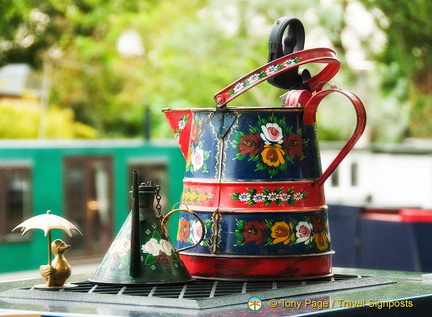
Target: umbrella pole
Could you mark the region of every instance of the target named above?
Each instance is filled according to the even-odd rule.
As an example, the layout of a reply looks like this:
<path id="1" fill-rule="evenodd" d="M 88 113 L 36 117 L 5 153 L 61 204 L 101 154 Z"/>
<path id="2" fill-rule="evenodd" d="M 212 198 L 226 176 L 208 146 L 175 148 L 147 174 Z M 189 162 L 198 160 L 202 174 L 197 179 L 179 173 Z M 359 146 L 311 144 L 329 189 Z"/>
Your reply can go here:
<path id="1" fill-rule="evenodd" d="M 54 286 L 53 285 L 53 284 L 51 272 L 52 266 L 51 267 L 52 262 L 52 258 L 51 241 L 51 230 L 48 230 L 48 261 L 50 273 L 48 276 L 48 280 L 47 283 L 48 287 Z"/>
<path id="2" fill-rule="evenodd" d="M 48 263 L 51 268 L 52 255 L 51 246 L 51 230 L 48 230 Z"/>

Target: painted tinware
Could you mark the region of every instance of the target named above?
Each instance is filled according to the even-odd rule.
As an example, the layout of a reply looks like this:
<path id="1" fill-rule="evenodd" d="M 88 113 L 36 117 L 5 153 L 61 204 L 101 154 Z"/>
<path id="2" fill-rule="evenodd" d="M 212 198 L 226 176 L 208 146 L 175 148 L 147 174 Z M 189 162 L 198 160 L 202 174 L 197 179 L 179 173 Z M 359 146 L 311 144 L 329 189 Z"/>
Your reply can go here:
<path id="1" fill-rule="evenodd" d="M 138 172 L 134 170 L 133 199 L 133 207 L 123 225 L 91 280 L 92 282 L 114 284 L 160 284 L 181 283 L 191 281 L 191 276 L 173 245 L 168 237 L 165 223 L 171 215 L 179 210 L 173 210 L 162 218 L 160 206 L 159 186 L 149 182 L 138 185 Z M 197 243 L 202 242 L 203 236 L 197 238 Z M 202 229 L 204 224 L 198 218 L 198 222 Z M 153 206 L 156 196 L 157 208 Z M 197 244 L 193 244 L 188 247 L 193 247 Z M 185 213 L 191 212 L 185 209 Z"/>
<path id="2" fill-rule="evenodd" d="M 165 109 L 164 112 L 170 123 L 186 161 L 186 169 L 183 185 L 182 203 L 201 217 L 205 224 L 205 238 L 198 246 L 179 254 L 193 276 L 205 278 L 252 279 L 287 279 L 325 276 L 331 274 L 331 257 L 332 253 L 327 210 L 323 188 L 324 182 L 352 148 L 363 132 L 366 120 L 364 106 L 355 95 L 345 90 L 335 88 L 330 84 L 328 89 L 322 89 L 325 83 L 337 73 L 340 65 L 332 50 L 320 48 L 300 51 L 280 57 L 241 78 L 215 95 L 216 107 L 193 109 Z M 351 138 L 325 172 L 321 172 L 315 117 L 318 104 L 330 93 L 340 93 L 350 100 L 357 114 L 357 125 Z M 259 83 L 307 63 L 320 63 L 325 65 L 320 72 L 306 81 L 309 90 L 291 89 L 283 98 L 283 107 L 267 108 L 253 107 L 233 108 L 225 106 L 228 102 Z M 199 222 L 187 212 L 180 214 L 177 242 L 179 247 L 188 246 L 196 242 L 201 235 L 202 228 Z"/>

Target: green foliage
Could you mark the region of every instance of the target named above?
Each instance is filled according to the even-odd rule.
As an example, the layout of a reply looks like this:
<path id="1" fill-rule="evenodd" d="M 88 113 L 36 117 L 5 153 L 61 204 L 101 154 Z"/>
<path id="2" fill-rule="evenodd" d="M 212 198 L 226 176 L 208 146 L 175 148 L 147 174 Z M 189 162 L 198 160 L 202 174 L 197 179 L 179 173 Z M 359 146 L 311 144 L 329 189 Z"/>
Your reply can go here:
<path id="1" fill-rule="evenodd" d="M 168 0 L 164 1 L 146 0 L 29 0 L 16 0 L 0 2 L 0 66 L 16 62 L 27 62 L 40 71 L 51 68 L 50 77 L 52 81 L 49 104 L 72 112 L 76 121 L 97 129 L 99 137 L 136 137 L 142 133 L 144 110 L 148 106 L 151 110 L 151 128 L 153 137 L 173 137 L 169 127 L 160 110 L 167 107 L 215 107 L 213 95 L 243 75 L 266 63 L 268 51 L 267 42 L 272 24 L 281 16 L 296 16 L 306 25 L 306 48 L 329 46 L 336 50 L 342 65 L 338 86 L 349 89 L 349 84 L 355 84 L 355 73 L 348 68 L 346 57 L 348 43 L 342 35 L 349 27 L 347 8 L 355 2 L 346 0 L 329 2 L 316 0 L 293 1 L 241 0 Z M 430 0 L 358 0 L 375 16 L 377 23 L 387 35 L 386 47 L 377 58 L 382 63 L 377 73 L 382 79 L 384 89 L 397 97 L 395 111 L 402 100 L 421 105 L 411 114 L 424 120 L 416 120 L 416 125 L 425 125 L 424 119 L 430 106 L 425 102 L 416 102 L 416 95 L 430 94 L 432 61 L 429 57 L 432 43 L 432 21 L 428 15 L 432 10 Z M 263 82 L 231 102 L 229 106 L 278 106 L 282 91 Z M 120 36 L 127 30 L 132 30 L 141 36 L 144 54 L 126 56 L 119 53 L 117 46 Z M 321 129 L 321 138 L 346 139 L 344 129 L 335 125 Z M 371 48 L 371 55 L 376 53 L 370 38 L 363 38 L 362 46 Z M 374 100 L 379 93 L 368 91 L 368 96 Z M 317 71 L 313 66 L 306 66 L 313 73 Z M 333 109 L 330 117 L 339 112 Z"/>
<path id="2" fill-rule="evenodd" d="M 410 1 L 398 0 L 360 0 L 375 16 L 376 20 L 387 36 L 387 42 L 385 48 L 376 57 L 380 64 L 379 70 L 382 78 L 382 87 L 387 94 L 397 98 L 400 103 L 406 103 L 410 104 L 409 120 L 404 136 L 415 137 L 432 137 L 432 129 L 429 118 L 432 111 L 432 105 L 430 101 L 432 96 L 432 61 L 430 57 L 432 53 L 432 20 L 430 16 L 432 9 L 432 2 L 428 0 L 414 0 Z"/>
<path id="3" fill-rule="evenodd" d="M 407 98 L 407 93 L 409 93 L 409 84 L 417 84 L 424 72 L 430 73 L 432 70 L 432 61 L 429 56 L 432 52 L 432 21 L 429 16 L 432 11 L 432 3 L 428 0 L 414 0 L 410 1 L 398 0 L 361 0 L 371 11 L 375 16 L 378 21 L 378 25 L 384 30 L 387 35 L 387 41 L 385 49 L 380 53 L 378 57 L 382 64 L 383 70 L 386 74 L 384 81 L 384 86 L 387 90 L 392 92 L 402 84 L 406 88 L 398 91 L 401 98 Z M 432 91 L 429 85 L 429 92 Z M 402 83 L 406 79 L 410 80 Z"/>
<path id="4" fill-rule="evenodd" d="M 10 104 L 0 103 L 0 139 L 33 139 L 38 137 L 40 120 L 40 112 L 39 108 L 32 105 Z M 46 133 L 46 138 L 63 139 L 93 139 L 99 136 L 94 128 L 74 120 L 74 113 L 69 109 L 64 109 L 53 106 L 47 112 L 45 116 L 46 124 L 47 128 Z"/>

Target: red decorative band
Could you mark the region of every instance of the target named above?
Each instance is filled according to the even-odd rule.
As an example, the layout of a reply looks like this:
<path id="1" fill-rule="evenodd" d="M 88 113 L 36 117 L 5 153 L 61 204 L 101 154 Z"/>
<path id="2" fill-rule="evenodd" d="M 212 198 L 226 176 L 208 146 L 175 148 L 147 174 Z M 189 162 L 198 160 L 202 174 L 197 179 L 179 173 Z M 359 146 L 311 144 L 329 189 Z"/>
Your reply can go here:
<path id="1" fill-rule="evenodd" d="M 194 210 L 214 210 L 218 208 L 221 212 L 225 212 L 281 211 L 315 210 L 326 208 L 323 188 L 314 186 L 312 181 L 272 182 L 225 182 L 221 183 L 213 182 L 200 182 L 184 180 L 184 184 L 182 196 L 182 202 L 190 208 Z"/>
<path id="2" fill-rule="evenodd" d="M 229 257 L 207 256 L 196 256 L 181 254 L 180 256 L 191 275 L 198 278 L 229 279 L 269 279 L 286 280 L 304 278 L 313 278 L 327 276 L 331 274 L 332 265 L 331 254 L 316 256 L 292 257 L 241 257 L 233 258 Z"/>

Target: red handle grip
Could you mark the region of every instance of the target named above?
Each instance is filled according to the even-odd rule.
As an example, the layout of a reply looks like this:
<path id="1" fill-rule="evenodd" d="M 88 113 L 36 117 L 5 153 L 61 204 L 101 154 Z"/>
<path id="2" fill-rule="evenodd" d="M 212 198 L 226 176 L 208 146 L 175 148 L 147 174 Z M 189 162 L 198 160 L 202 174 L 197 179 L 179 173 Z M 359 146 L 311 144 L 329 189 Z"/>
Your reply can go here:
<path id="1" fill-rule="evenodd" d="M 336 92 L 343 94 L 351 101 L 355 109 L 357 117 L 357 124 L 351 137 L 336 157 L 324 172 L 313 185 L 316 186 L 321 186 L 334 171 L 340 163 L 354 146 L 364 132 L 366 124 L 366 112 L 363 104 L 357 96 L 349 91 L 342 89 L 326 89 L 328 90 L 323 90 L 317 93 L 312 97 L 309 100 L 305 106 L 303 121 L 305 125 L 314 125 L 316 120 L 316 114 L 318 106 L 323 99 L 324 98 L 331 93 Z"/>
<path id="2" fill-rule="evenodd" d="M 315 91 L 319 83 L 328 81 L 336 75 L 340 67 L 340 63 L 337 59 L 334 51 L 328 48 L 317 48 L 313 49 L 298 51 L 275 60 L 247 74 L 215 94 L 214 98 L 216 102 L 217 107 L 222 107 L 249 89 L 266 80 L 279 74 L 309 63 L 323 63 L 327 64 L 319 73 L 306 81 L 306 83 L 312 93 Z"/>

